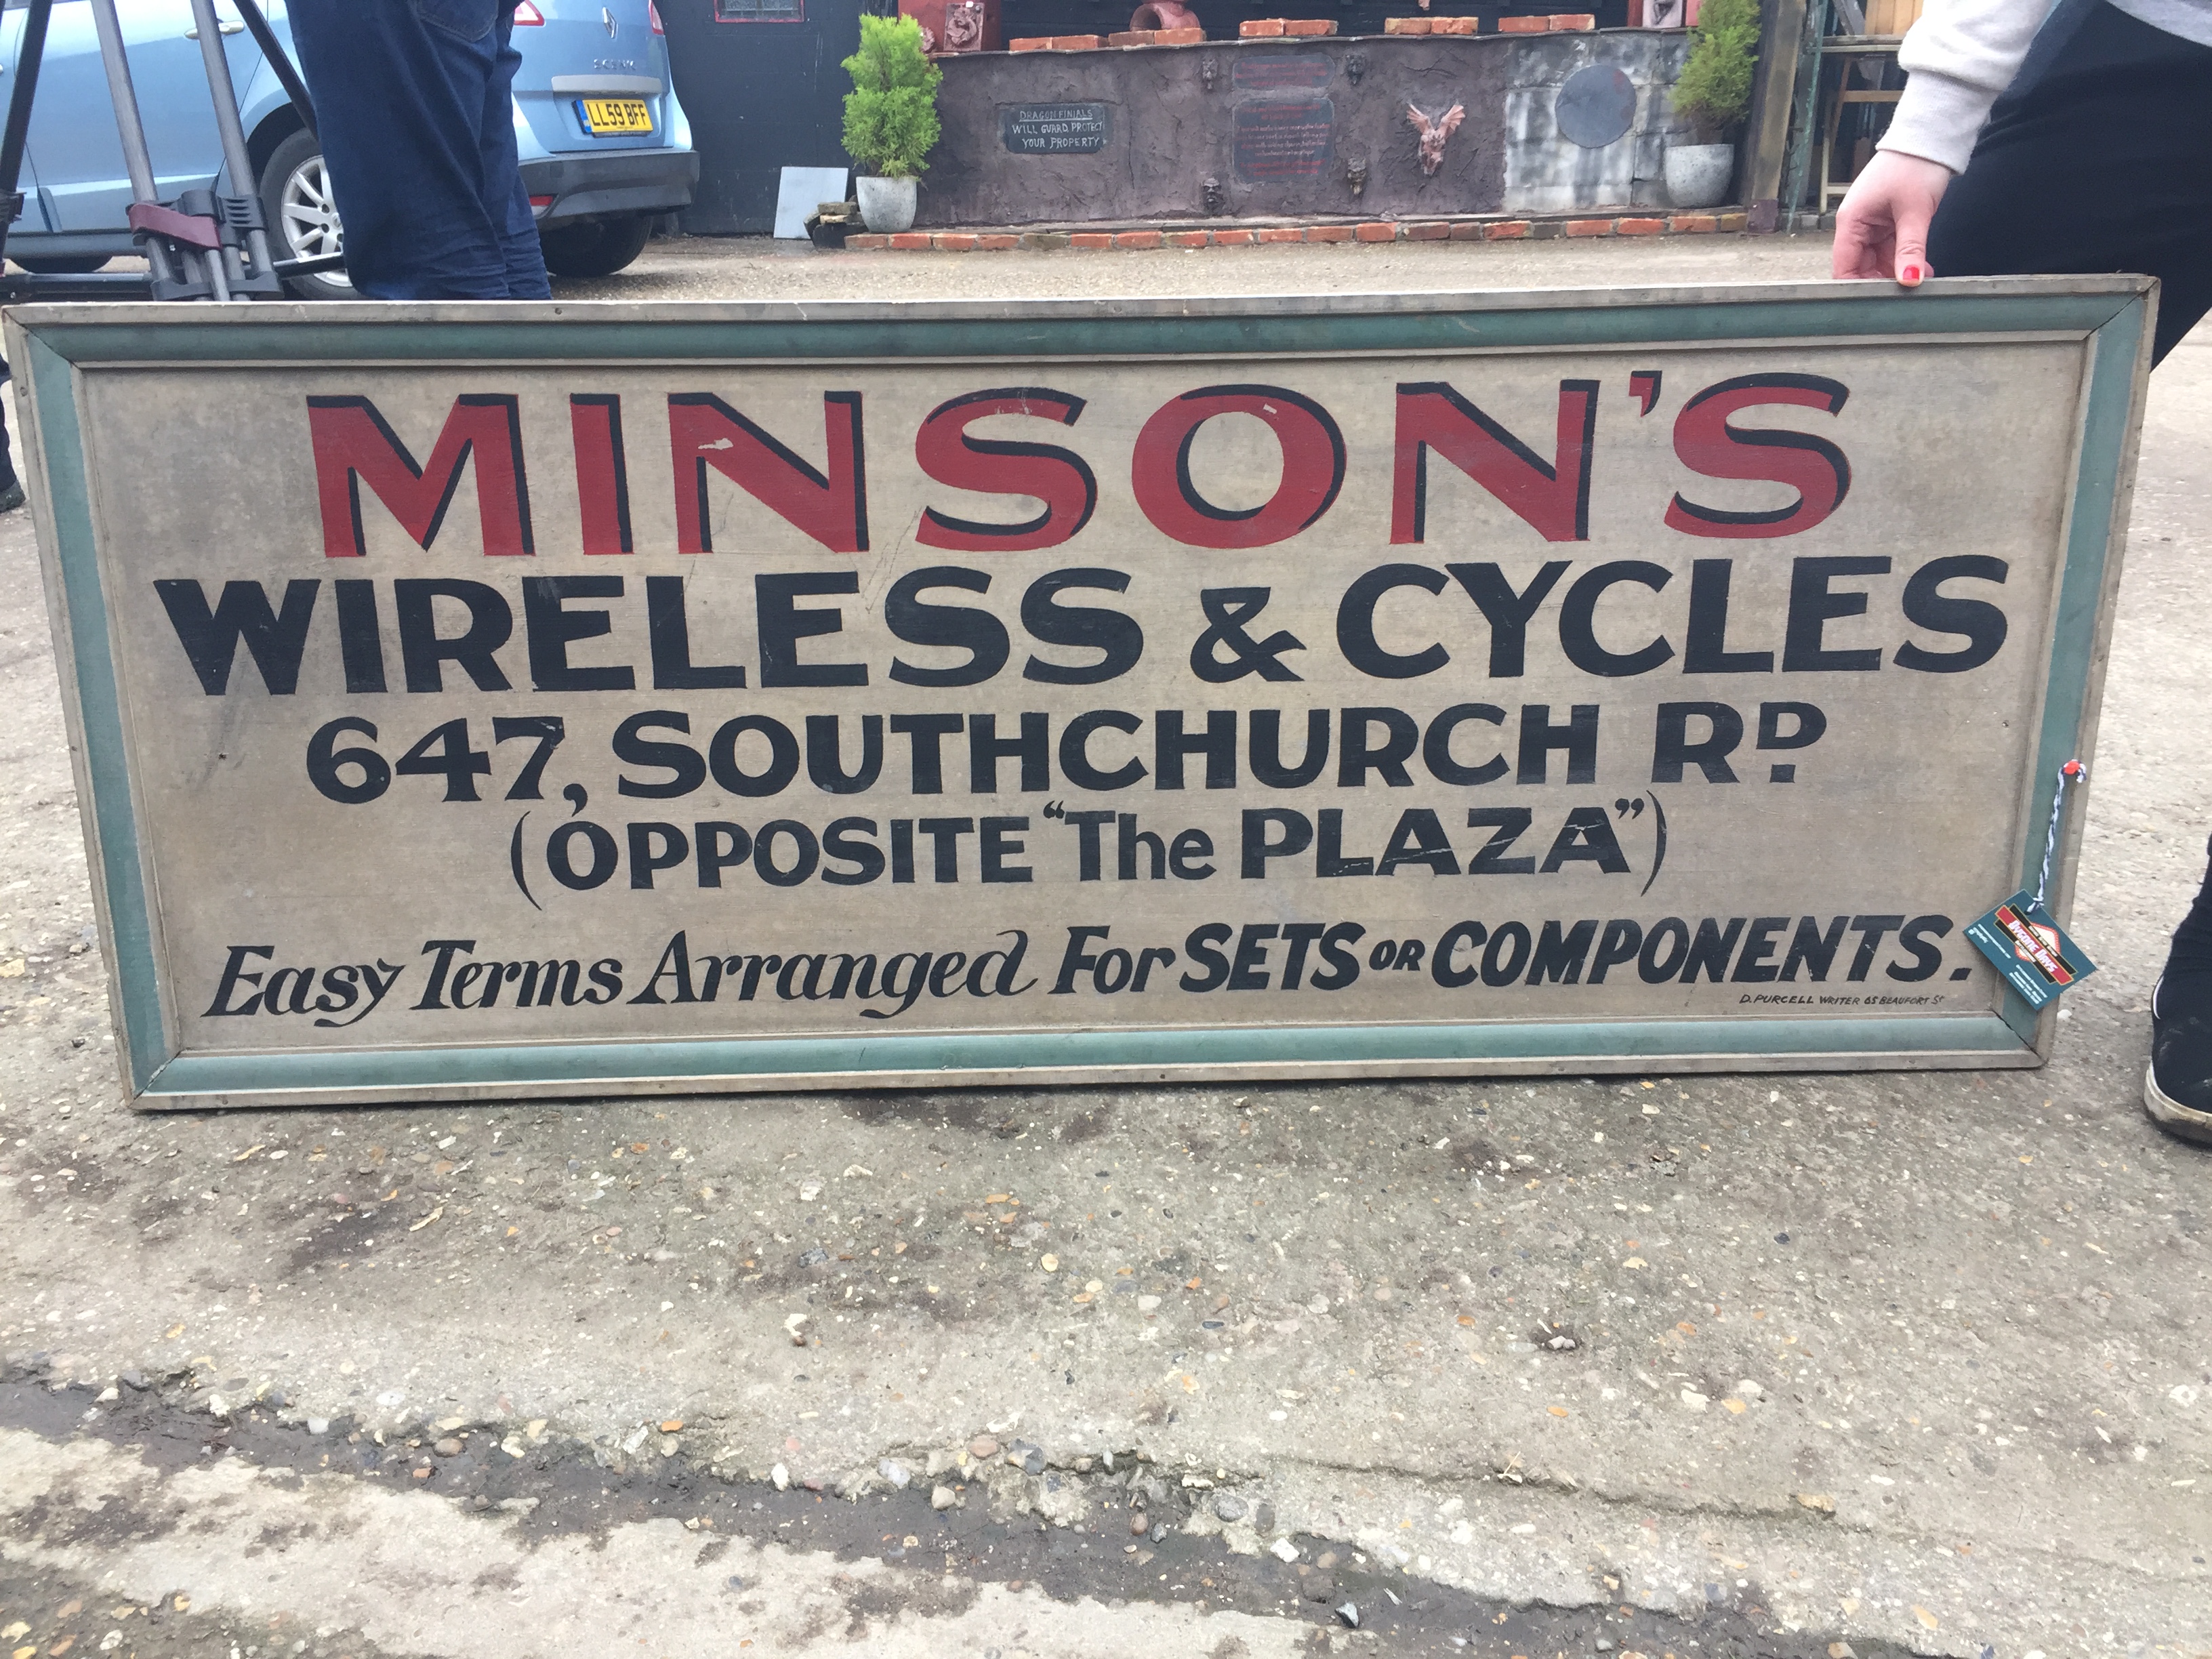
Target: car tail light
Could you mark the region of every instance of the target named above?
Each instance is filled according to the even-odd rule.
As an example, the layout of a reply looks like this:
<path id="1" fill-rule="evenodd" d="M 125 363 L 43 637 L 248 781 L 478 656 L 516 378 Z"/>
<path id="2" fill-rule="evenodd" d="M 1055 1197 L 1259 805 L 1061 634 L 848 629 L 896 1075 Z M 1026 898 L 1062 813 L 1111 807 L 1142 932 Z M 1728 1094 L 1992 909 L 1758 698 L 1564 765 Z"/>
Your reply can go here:
<path id="1" fill-rule="evenodd" d="M 665 35 L 665 28 L 654 0 L 648 0 L 648 20 L 652 33 L 657 36 Z"/>
<path id="2" fill-rule="evenodd" d="M 518 0 L 513 20 L 515 26 L 544 26 L 545 20 L 542 11 L 532 0 Z"/>

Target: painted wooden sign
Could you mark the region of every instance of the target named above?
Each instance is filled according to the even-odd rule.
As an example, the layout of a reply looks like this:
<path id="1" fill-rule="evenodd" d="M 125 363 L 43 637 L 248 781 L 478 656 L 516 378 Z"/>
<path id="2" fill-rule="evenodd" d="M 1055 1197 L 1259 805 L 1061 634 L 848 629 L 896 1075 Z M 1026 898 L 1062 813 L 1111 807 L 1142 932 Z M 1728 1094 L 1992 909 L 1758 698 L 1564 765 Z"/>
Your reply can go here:
<path id="1" fill-rule="evenodd" d="M 2144 362 L 2145 286 L 2118 278 L 1622 293 L 945 305 L 100 307 L 19 309 L 9 327 L 130 1095 L 141 1106 L 1111 1079 L 2037 1063 L 2049 1028 L 2009 994 L 1962 928 L 2034 871 L 2057 763 L 2088 750 Z"/>

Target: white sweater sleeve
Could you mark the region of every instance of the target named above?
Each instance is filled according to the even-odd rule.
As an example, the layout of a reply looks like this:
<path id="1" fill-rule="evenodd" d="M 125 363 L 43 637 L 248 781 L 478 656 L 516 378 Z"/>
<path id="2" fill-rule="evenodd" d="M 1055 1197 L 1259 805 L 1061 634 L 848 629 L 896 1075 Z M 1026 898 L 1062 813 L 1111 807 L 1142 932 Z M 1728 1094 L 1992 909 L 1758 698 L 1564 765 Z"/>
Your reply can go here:
<path id="1" fill-rule="evenodd" d="M 1880 148 L 1935 161 L 1955 173 L 1963 172 L 1990 106 L 2011 82 L 2046 14 L 2045 0 L 1929 0 L 1923 16 L 1905 34 L 1898 59 L 1910 78 Z"/>

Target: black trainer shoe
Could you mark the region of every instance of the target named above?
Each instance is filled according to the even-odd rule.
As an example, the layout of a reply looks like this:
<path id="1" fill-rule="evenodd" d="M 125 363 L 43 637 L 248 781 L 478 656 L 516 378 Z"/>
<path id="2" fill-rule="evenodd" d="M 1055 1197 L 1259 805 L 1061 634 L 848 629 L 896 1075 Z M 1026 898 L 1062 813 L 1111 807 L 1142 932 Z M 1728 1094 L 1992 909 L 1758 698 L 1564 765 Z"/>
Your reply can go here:
<path id="1" fill-rule="evenodd" d="M 2192 973 L 2179 976 L 2161 975 L 2153 996 L 2153 1052 L 2144 1080 L 2143 1098 L 2148 1115 L 2166 1133 L 2194 1141 L 2212 1145 L 2212 975 Z"/>
<path id="2" fill-rule="evenodd" d="M 25 505 L 26 498 L 24 489 L 19 480 L 0 489 L 0 515 L 17 510 Z"/>

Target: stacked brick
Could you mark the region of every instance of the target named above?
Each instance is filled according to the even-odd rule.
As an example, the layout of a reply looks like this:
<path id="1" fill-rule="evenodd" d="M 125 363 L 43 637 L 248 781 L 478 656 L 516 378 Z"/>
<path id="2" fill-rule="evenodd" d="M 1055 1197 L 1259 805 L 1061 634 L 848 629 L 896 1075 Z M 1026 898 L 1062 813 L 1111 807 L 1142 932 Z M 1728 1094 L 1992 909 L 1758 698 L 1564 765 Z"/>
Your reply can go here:
<path id="1" fill-rule="evenodd" d="M 1394 35 L 1425 35 L 1472 34 L 1480 33 L 1480 19 L 1474 16 L 1386 17 L 1385 33 Z M 1595 30 L 1596 21 L 1592 13 L 1500 17 L 1496 32 L 1503 33 L 1537 33 Z"/>
<path id="2" fill-rule="evenodd" d="M 1240 38 L 1250 39 L 1321 37 L 1334 35 L 1338 25 L 1332 20 L 1275 18 L 1247 20 L 1239 23 Z"/>

